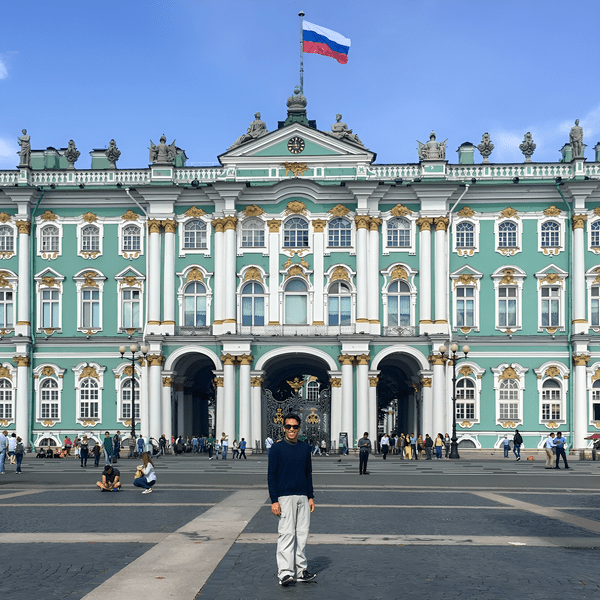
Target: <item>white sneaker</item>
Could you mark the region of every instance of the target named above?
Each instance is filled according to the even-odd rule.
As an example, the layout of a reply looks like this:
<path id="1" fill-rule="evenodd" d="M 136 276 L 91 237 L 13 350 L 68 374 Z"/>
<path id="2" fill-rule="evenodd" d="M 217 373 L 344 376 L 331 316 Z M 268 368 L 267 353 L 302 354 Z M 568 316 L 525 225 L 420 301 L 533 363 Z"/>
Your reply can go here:
<path id="1" fill-rule="evenodd" d="M 141 493 L 144 494 L 152 493 L 152 488 L 149 488 L 145 490 Z"/>

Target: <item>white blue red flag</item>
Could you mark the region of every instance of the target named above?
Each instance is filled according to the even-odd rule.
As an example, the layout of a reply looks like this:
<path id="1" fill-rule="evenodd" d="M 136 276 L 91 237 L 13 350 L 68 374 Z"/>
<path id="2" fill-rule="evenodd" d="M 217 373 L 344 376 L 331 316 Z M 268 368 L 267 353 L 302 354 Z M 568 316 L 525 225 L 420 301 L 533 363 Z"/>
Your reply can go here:
<path id="1" fill-rule="evenodd" d="M 334 31 L 311 23 L 303 20 L 303 53 L 313 53 L 334 58 L 341 64 L 346 64 L 348 61 L 348 56 L 351 40 Z"/>

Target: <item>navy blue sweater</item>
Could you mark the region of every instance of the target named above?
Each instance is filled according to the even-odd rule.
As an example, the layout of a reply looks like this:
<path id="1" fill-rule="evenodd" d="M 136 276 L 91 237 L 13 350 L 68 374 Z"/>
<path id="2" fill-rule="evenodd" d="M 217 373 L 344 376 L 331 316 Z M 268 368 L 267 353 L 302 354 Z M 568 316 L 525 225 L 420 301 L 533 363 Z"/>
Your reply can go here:
<path id="1" fill-rule="evenodd" d="M 279 497 L 293 495 L 305 495 L 310 499 L 314 497 L 312 480 L 311 449 L 307 443 L 298 441 L 295 445 L 283 441 L 272 445 L 269 455 L 268 472 L 268 481 L 269 493 L 272 503 L 278 502 Z"/>

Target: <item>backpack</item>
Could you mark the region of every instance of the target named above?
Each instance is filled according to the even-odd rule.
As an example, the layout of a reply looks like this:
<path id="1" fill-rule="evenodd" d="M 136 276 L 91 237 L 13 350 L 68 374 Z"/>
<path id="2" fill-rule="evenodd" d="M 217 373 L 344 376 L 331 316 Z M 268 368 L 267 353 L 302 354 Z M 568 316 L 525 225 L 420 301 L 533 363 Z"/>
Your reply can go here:
<path id="1" fill-rule="evenodd" d="M 24 454 L 24 446 L 23 442 L 17 442 L 17 444 L 15 450 L 15 454 L 20 455 Z"/>
<path id="2" fill-rule="evenodd" d="M 520 445 L 523 443 L 523 439 L 521 435 L 517 432 L 515 435 L 513 440 L 515 444 Z"/>

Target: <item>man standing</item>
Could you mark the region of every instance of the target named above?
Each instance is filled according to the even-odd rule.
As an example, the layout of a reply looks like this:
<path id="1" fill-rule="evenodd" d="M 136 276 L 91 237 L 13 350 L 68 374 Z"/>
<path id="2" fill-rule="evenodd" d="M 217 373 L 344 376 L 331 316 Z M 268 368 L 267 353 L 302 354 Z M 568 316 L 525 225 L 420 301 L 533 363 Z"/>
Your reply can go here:
<path id="1" fill-rule="evenodd" d="M 139 437 L 137 440 L 138 456 L 141 457 L 141 456 L 145 450 L 145 442 L 142 434 L 141 433 Z"/>
<path id="2" fill-rule="evenodd" d="M 554 439 L 555 435 L 552 431 L 549 435 L 545 441 L 544 446 L 545 451 L 547 456 L 546 460 L 545 469 L 552 469 L 554 460 L 554 453 L 553 451 L 555 447 Z"/>
<path id="3" fill-rule="evenodd" d="M 277 554 L 278 576 L 280 585 L 287 586 L 295 581 L 300 582 L 307 582 L 315 579 L 316 575 L 308 571 L 305 550 L 310 524 L 310 515 L 315 509 L 312 479 L 311 450 L 308 444 L 297 440 L 301 421 L 299 416 L 290 413 L 284 420 L 284 440 L 270 448 L 268 466 L 268 484 L 273 514 L 279 517 Z"/>
<path id="4" fill-rule="evenodd" d="M 384 433 L 380 441 L 381 451 L 383 455 L 383 460 L 387 460 L 386 459 L 389 449 L 389 443 L 390 441 L 388 436 L 387 433 Z"/>
<path id="5" fill-rule="evenodd" d="M 128 447 L 129 451 L 128 454 L 128 458 L 135 458 L 136 439 L 134 433 L 131 433 L 129 438 L 128 439 Z"/>
<path id="6" fill-rule="evenodd" d="M 5 461 L 7 452 L 8 444 L 8 437 L 7 439 L 8 431 L 4 430 L 0 436 L 0 474 L 5 474 Z"/>
<path id="7" fill-rule="evenodd" d="M 239 458 L 241 461 L 242 455 L 246 460 L 247 458 L 246 453 L 245 453 L 247 442 L 246 444 L 245 438 L 242 438 L 239 445 Z"/>
<path id="8" fill-rule="evenodd" d="M 503 442 L 504 456 L 504 458 L 509 458 L 510 441 L 507 434 L 505 434 Z"/>
<path id="9" fill-rule="evenodd" d="M 417 442 L 416 438 L 412 432 L 410 435 L 410 443 L 411 447 L 412 455 L 414 458 L 414 460 L 418 460 L 417 446 Z"/>
<path id="10" fill-rule="evenodd" d="M 113 441 L 108 431 L 105 432 L 105 437 L 103 441 L 103 445 L 105 457 L 105 465 L 110 465 L 113 453 Z"/>
<path id="11" fill-rule="evenodd" d="M 371 448 L 371 443 L 368 437 L 368 432 L 364 432 L 363 438 L 358 440 L 359 456 L 359 475 L 370 473 L 366 470 L 367 466 L 369 455 Z"/>
<path id="12" fill-rule="evenodd" d="M 560 469 L 559 463 L 560 461 L 560 457 L 562 456 L 564 463 L 564 469 L 570 469 L 567 462 L 565 450 L 566 440 L 562 435 L 562 432 L 558 431 L 556 437 L 555 441 L 556 453 L 556 464 L 555 468 Z"/>
<path id="13" fill-rule="evenodd" d="M 116 459 L 120 459 L 121 439 L 120 431 L 117 431 L 117 432 L 113 438 L 113 451 Z"/>
<path id="14" fill-rule="evenodd" d="M 515 430 L 515 433 L 513 439 L 513 452 L 516 457 L 516 461 L 520 461 L 520 449 L 523 442 L 523 439 L 521 435 L 518 430 Z"/>
<path id="15" fill-rule="evenodd" d="M 166 455 L 166 448 L 167 444 L 166 435 L 164 434 L 163 433 L 159 439 L 159 447 L 161 455 Z"/>

